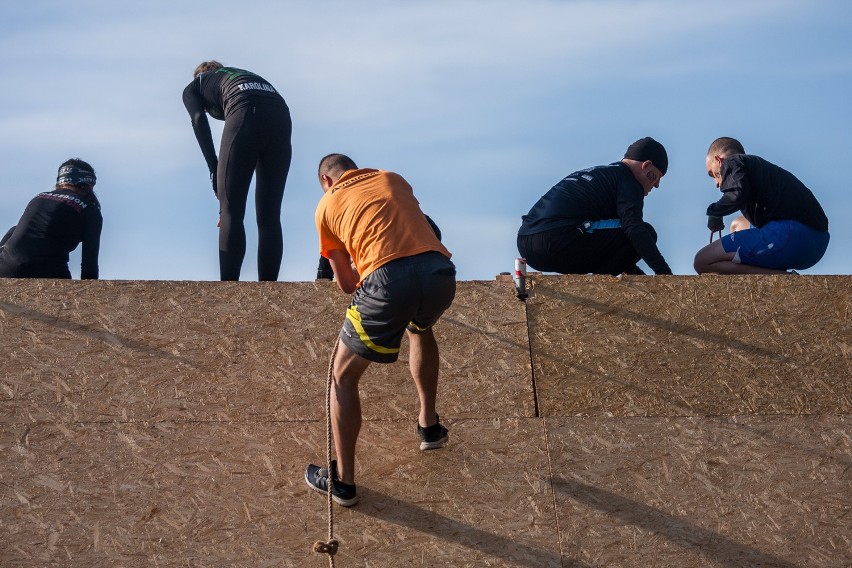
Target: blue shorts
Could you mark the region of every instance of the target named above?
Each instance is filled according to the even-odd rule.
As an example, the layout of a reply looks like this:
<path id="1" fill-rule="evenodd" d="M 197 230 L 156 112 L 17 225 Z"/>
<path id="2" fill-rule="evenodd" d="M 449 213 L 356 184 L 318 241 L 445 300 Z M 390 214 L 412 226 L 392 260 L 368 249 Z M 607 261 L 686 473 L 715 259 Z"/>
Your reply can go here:
<path id="1" fill-rule="evenodd" d="M 422 333 L 431 328 L 453 301 L 456 289 L 455 268 L 450 259 L 438 252 L 429 252 L 398 259 L 381 266 L 366 276 L 355 292 L 340 334 L 341 341 L 354 353 L 373 362 L 391 363 L 397 360 L 402 337 L 406 329 L 414 333 Z"/>
<path id="2" fill-rule="evenodd" d="M 829 233 L 816 230 L 796 221 L 787 220 L 783 221 L 772 221 L 760 228 L 752 228 L 728 234 L 721 239 L 722 245 L 726 252 L 735 253 L 734 262 L 778 270 L 797 269 L 806 269 L 815 265 L 823 256 L 827 248 L 829 240 Z"/>

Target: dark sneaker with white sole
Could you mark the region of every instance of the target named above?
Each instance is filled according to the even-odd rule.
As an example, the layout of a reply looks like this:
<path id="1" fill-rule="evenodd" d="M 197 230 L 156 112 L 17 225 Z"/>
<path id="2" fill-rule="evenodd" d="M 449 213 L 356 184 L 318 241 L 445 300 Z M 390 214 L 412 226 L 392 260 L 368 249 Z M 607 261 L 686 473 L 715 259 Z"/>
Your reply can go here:
<path id="1" fill-rule="evenodd" d="M 418 421 L 417 428 L 417 433 L 420 439 L 420 450 L 427 450 L 436 449 L 444 446 L 448 440 L 448 430 L 440 424 L 439 418 L 436 414 L 437 423 L 431 426 L 425 427 L 420 426 Z"/>
<path id="2" fill-rule="evenodd" d="M 349 507 L 355 505 L 359 500 L 356 491 L 356 485 L 352 484 L 346 484 L 338 480 L 336 464 L 336 460 L 332 460 L 333 477 L 332 492 L 332 500 L 342 506 Z M 310 488 L 324 495 L 328 494 L 329 477 L 328 472 L 328 468 L 319 466 L 310 463 L 306 468 L 305 473 L 305 480 Z"/>

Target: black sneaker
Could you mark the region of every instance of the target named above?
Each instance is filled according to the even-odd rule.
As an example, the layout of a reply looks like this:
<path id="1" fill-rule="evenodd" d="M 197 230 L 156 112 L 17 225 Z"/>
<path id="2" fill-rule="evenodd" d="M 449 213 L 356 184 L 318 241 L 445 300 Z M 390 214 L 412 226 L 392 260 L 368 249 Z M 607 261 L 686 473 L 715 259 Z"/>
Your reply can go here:
<path id="1" fill-rule="evenodd" d="M 420 439 L 420 450 L 428 450 L 440 448 L 446 444 L 448 440 L 448 430 L 440 424 L 439 418 L 436 414 L 437 423 L 427 427 L 421 427 L 418 420 L 417 429 L 417 433 Z"/>
<path id="2" fill-rule="evenodd" d="M 332 500 L 342 506 L 349 507 L 355 505 L 359 499 L 356 493 L 356 485 L 352 484 L 346 484 L 339 481 L 336 466 L 336 461 L 332 460 L 333 478 Z M 305 480 L 310 488 L 324 495 L 328 495 L 328 485 L 329 477 L 327 468 L 318 466 L 310 463 L 306 468 L 305 473 Z"/>

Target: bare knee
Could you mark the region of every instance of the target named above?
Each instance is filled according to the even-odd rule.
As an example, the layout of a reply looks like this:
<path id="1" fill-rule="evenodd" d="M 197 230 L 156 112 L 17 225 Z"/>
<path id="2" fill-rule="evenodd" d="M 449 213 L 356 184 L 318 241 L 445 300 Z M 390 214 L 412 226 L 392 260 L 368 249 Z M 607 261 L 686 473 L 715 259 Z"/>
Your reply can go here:
<path id="1" fill-rule="evenodd" d="M 364 372 L 370 364 L 370 361 L 361 357 L 352 351 L 341 342 L 338 347 L 338 350 L 334 361 L 333 374 L 335 389 L 338 391 L 357 390 L 360 379 Z"/>
<path id="2" fill-rule="evenodd" d="M 733 233 L 738 231 L 750 229 L 751 225 L 747 219 L 743 216 L 739 216 L 732 221 L 730 225 L 730 232 Z"/>
<path id="3" fill-rule="evenodd" d="M 693 265 L 694 269 L 697 274 L 702 274 L 707 271 L 706 263 L 702 255 L 700 250 L 695 256 Z"/>
<path id="4" fill-rule="evenodd" d="M 732 262 L 735 256 L 733 252 L 726 252 L 720 239 L 704 247 L 697 253 L 694 262 L 694 269 L 698 274 L 711 273 L 730 272 L 729 270 L 725 270 L 724 267 Z"/>
<path id="5" fill-rule="evenodd" d="M 725 253 L 720 240 L 706 246 L 699 250 L 694 259 L 693 267 L 697 274 L 701 274 L 709 272 L 713 272 L 711 265 L 714 263 L 724 259 Z"/>

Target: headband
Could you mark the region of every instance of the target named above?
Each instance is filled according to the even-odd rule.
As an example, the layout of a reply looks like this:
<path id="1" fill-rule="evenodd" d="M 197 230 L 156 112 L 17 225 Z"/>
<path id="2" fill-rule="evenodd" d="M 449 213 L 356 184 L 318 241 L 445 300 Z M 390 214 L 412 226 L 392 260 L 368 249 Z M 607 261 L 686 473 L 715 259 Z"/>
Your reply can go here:
<path id="1" fill-rule="evenodd" d="M 96 182 L 96 177 L 94 172 L 82 169 L 72 165 L 66 165 L 59 168 L 56 184 L 59 185 L 89 185 L 94 186 Z"/>

